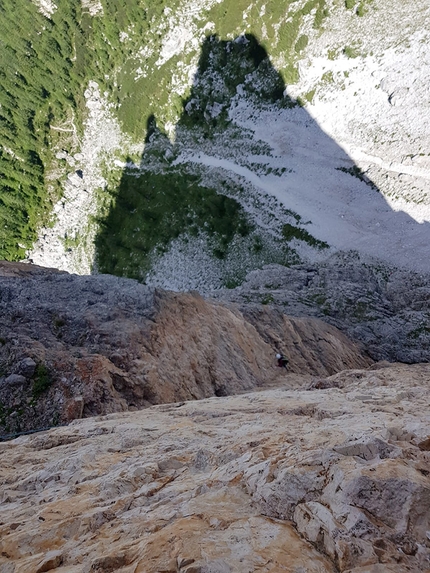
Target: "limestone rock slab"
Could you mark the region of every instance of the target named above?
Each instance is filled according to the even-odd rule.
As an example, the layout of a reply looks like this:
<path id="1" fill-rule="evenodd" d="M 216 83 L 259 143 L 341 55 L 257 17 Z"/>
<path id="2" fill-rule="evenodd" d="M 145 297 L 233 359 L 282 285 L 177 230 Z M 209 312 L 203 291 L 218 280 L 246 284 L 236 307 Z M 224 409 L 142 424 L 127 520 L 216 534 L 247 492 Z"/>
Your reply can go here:
<path id="1" fill-rule="evenodd" d="M 325 389 L 297 387 L 296 377 L 286 377 L 279 388 L 231 396 L 154 406 L 141 411 L 117 413 L 74 421 L 68 426 L 0 443 L 0 570 L 9 573 L 31 573 L 44 570 L 72 573 L 117 571 L 122 573 L 285 572 L 340 573 L 422 573 L 430 570 L 430 452 L 421 446 L 430 439 L 430 414 L 428 408 L 430 365 L 394 365 L 376 370 L 345 371 L 325 379 Z"/>

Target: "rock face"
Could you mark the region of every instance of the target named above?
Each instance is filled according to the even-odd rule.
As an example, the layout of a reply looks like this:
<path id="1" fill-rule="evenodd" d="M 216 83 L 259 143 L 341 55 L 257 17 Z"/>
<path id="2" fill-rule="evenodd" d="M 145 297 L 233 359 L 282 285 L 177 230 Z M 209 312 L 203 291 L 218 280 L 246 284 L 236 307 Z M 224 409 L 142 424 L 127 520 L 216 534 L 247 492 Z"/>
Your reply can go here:
<path id="1" fill-rule="evenodd" d="M 242 286 L 232 290 L 219 291 L 212 294 L 219 300 L 237 302 L 245 316 L 250 317 L 264 304 L 269 304 L 291 316 L 318 317 L 341 330 L 349 337 L 363 344 L 373 359 L 411 363 L 430 361 L 430 276 L 390 267 L 375 259 L 361 256 L 355 252 L 337 254 L 320 263 L 293 266 L 289 268 L 277 265 L 271 265 L 249 274 L 247 280 Z M 251 310 L 254 304 L 257 310 Z"/>
<path id="2" fill-rule="evenodd" d="M 130 280 L 104 275 L 81 277 L 28 265 L 6 264 L 0 266 L 0 306 L 2 317 L 0 337 L 0 432 L 4 434 L 66 423 L 76 418 L 142 408 L 155 404 L 234 394 L 273 383 L 279 374 L 274 355 L 277 350 L 284 352 L 290 360 L 289 372 L 319 376 L 326 376 L 345 369 L 366 367 L 372 362 L 362 350 L 335 328 L 313 318 L 288 318 L 280 311 L 264 308 L 248 318 L 234 306 L 207 301 L 197 294 L 178 294 L 159 291 Z"/>
<path id="3" fill-rule="evenodd" d="M 2 507 L 0 527 L 0 568 L 3 573 L 36 573 L 54 570 L 60 573 L 102 572 L 143 573 L 250 573 L 254 571 L 300 573 L 422 573 L 430 571 L 430 421 L 428 407 L 430 365 L 394 365 L 367 370 L 353 370 L 310 381 L 288 373 L 279 382 L 281 387 L 232 397 L 216 397 L 199 401 L 156 406 L 137 412 L 117 413 L 91 419 L 73 421 L 69 426 L 0 444 L 0 491 Z"/>

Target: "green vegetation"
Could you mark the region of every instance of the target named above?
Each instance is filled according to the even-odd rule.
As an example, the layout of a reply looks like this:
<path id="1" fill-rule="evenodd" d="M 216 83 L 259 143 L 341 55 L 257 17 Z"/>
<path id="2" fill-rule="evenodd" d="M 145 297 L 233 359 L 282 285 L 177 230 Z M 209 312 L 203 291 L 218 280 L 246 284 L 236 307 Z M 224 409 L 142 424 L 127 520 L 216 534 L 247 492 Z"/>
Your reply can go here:
<path id="1" fill-rule="evenodd" d="M 289 85 L 297 83 L 299 79 L 299 74 L 298 70 L 295 66 L 290 64 L 282 69 L 280 72 L 281 77 L 286 85 Z M 286 98 L 284 103 L 288 104 L 288 107 L 291 107 L 291 99 L 289 102 Z"/>
<path id="2" fill-rule="evenodd" d="M 297 55 L 307 46 L 308 40 L 306 36 L 300 36 L 300 30 L 303 18 L 313 14 L 313 27 L 318 30 L 328 15 L 326 0 L 309 0 L 300 8 L 295 0 L 286 0 L 286 2 L 279 2 L 272 0 L 268 2 L 258 1 L 251 5 L 247 0 L 240 0 L 236 2 L 226 0 L 216 5 L 207 12 L 206 21 L 216 22 L 216 30 L 220 37 L 231 39 L 241 33 L 245 25 L 246 32 L 254 36 L 270 54 L 282 54 L 286 64 L 278 70 L 286 85 L 298 82 Z M 265 6 L 264 16 L 261 16 L 261 6 Z"/>
<path id="3" fill-rule="evenodd" d="M 14 411 L 13 408 L 6 408 L 4 404 L 0 401 L 0 427 L 2 431 L 9 432 L 10 430 L 10 426 L 7 422 L 8 416 Z"/>
<path id="4" fill-rule="evenodd" d="M 346 46 L 343 50 L 343 54 L 349 58 L 355 58 L 359 56 L 360 55 L 358 50 L 356 47 L 350 46 Z"/>
<path id="5" fill-rule="evenodd" d="M 79 246 L 81 240 L 79 236 L 71 237 L 70 237 L 66 235 L 62 240 L 65 248 L 66 250 L 70 250 L 75 249 Z"/>
<path id="6" fill-rule="evenodd" d="M 345 173 L 347 173 L 357 178 L 365 183 L 373 189 L 377 191 L 378 191 L 378 189 L 376 185 L 369 179 L 361 169 L 361 168 L 355 165 L 349 168 L 344 167 L 340 167 L 336 168 L 336 169 Z"/>
<path id="7" fill-rule="evenodd" d="M 64 319 L 57 315 L 56 314 L 53 318 L 53 330 L 57 337 L 61 339 L 63 335 L 62 329 L 64 325 L 65 326 L 66 322 Z"/>
<path id="8" fill-rule="evenodd" d="M 317 10 L 315 14 L 315 16 L 313 26 L 316 29 L 320 29 L 323 23 L 324 19 L 328 17 L 329 14 L 328 9 L 323 7 L 325 3 L 320 3 L 320 5 Z"/>
<path id="9" fill-rule="evenodd" d="M 422 336 L 425 336 L 430 335 L 430 326 L 424 325 L 422 325 L 418 327 L 409 332 L 408 335 L 409 338 L 416 339 Z"/>
<path id="10" fill-rule="evenodd" d="M 64 319 L 57 316 L 56 316 L 53 321 L 53 325 L 55 329 L 59 329 L 63 327 L 66 323 Z"/>
<path id="11" fill-rule="evenodd" d="M 52 383 L 48 370 L 45 365 L 39 363 L 36 367 L 32 389 L 32 394 L 33 402 L 35 401 L 44 393 L 51 387 Z"/>
<path id="12" fill-rule="evenodd" d="M 154 112 L 161 126 L 167 121 L 176 121 L 183 112 L 182 98 L 172 89 L 173 75 L 179 63 L 189 66 L 195 57 L 194 53 L 173 57 L 164 65 L 157 64 L 164 34 L 167 30 L 164 0 L 102 0 L 102 12 L 92 18 L 79 0 L 58 0 L 53 14 L 47 19 L 32 2 L 4 0 L 0 7 L 0 139 L 2 143 L 0 150 L 0 258 L 15 260 L 23 258 L 35 239 L 38 226 L 42 223 L 48 224 L 53 203 L 61 196 L 61 184 L 67 169 L 64 159 L 56 159 L 56 152 L 62 150 L 73 154 L 77 151 L 86 113 L 84 92 L 90 79 L 96 81 L 114 104 L 123 129 L 138 140 L 144 135 L 148 118 Z M 315 27 L 319 27 L 326 13 L 325 0 L 310 0 L 300 9 L 295 8 L 295 0 L 288 0 L 287 6 L 273 0 L 267 3 L 264 18 L 259 15 L 262 3 L 257 2 L 249 13 L 249 32 L 257 38 L 262 36 L 263 25 L 273 34 L 266 47 L 261 45 L 249 34 L 250 45 L 228 42 L 229 49 L 237 52 L 237 58 L 228 58 L 226 69 L 222 66 L 227 40 L 219 43 L 218 60 L 212 68 L 225 73 L 226 97 L 232 97 L 236 85 L 246 79 L 250 68 L 241 64 L 242 56 L 260 70 L 257 76 L 263 78 L 266 72 L 278 77 L 277 81 L 269 81 L 271 88 L 266 93 L 263 81 L 258 81 L 254 91 L 264 100 L 277 101 L 282 99 L 281 88 L 284 84 L 297 82 L 296 55 L 307 46 L 308 36 L 299 36 L 302 17 L 315 13 Z M 202 15 L 201 26 L 209 20 L 216 22 L 216 29 L 222 38 L 234 37 L 242 27 L 244 14 L 250 7 L 246 0 L 232 2 L 225 0 Z M 265 47 L 273 49 L 277 42 L 276 51 L 285 55 L 286 63 L 278 75 L 268 63 Z M 179 0 L 169 0 L 169 7 L 174 14 L 179 5 Z M 254 89 L 252 79 L 246 83 L 250 92 Z M 65 239 L 73 249 L 75 239 Z M 225 121 L 225 113 L 215 121 Z M 281 21 L 278 32 L 273 27 Z"/>
<path id="13" fill-rule="evenodd" d="M 351 310 L 352 316 L 357 319 L 361 321 L 365 320 L 370 318 L 372 320 L 371 308 L 369 308 L 369 304 L 365 301 L 361 300 L 357 300 Z"/>
<path id="14" fill-rule="evenodd" d="M 334 83 L 334 78 L 333 73 L 332 71 L 328 71 L 324 73 L 321 78 L 321 81 L 325 83 Z"/>
<path id="15" fill-rule="evenodd" d="M 270 293 L 268 293 L 263 296 L 261 300 L 261 304 L 266 305 L 271 304 L 274 302 L 274 298 L 272 294 Z"/>
<path id="16" fill-rule="evenodd" d="M 319 306 L 322 313 L 327 316 L 331 314 L 332 310 L 331 305 L 325 293 L 324 292 L 309 295 L 308 300 L 302 298 L 301 302 L 311 307 L 313 302 Z M 313 301 L 311 302 L 308 301 Z"/>
<path id="17" fill-rule="evenodd" d="M 365 15 L 366 11 L 365 6 L 363 2 L 361 2 L 358 7 L 356 12 L 358 16 L 363 17 Z"/>
<path id="18" fill-rule="evenodd" d="M 316 92 L 316 89 L 312 89 L 304 95 L 304 99 L 305 99 L 310 103 L 312 102 Z"/>
<path id="19" fill-rule="evenodd" d="M 360 0 L 355 12 L 357 16 L 362 17 L 368 12 L 369 6 L 372 2 L 372 0 Z M 353 2 L 353 7 L 355 6 L 356 2 Z"/>
<path id="20" fill-rule="evenodd" d="M 299 53 L 308 46 L 309 39 L 307 35 L 303 35 L 301 36 L 300 36 L 295 45 L 295 50 L 298 54 Z"/>
<path id="21" fill-rule="evenodd" d="M 138 175 L 125 171 L 109 215 L 101 224 L 101 230 L 96 241 L 99 271 L 142 280 L 150 268 L 153 252 L 162 253 L 172 240 L 185 233 L 195 236 L 202 232 L 208 233 L 212 238 L 214 256 L 221 259 L 225 256 L 228 245 L 236 233 L 242 236 L 248 235 L 251 228 L 243 210 L 238 202 L 225 196 L 217 194 L 215 190 L 202 187 L 198 176 L 185 174 L 170 167 L 163 174 L 146 171 Z"/>
<path id="22" fill-rule="evenodd" d="M 300 25 L 302 17 L 300 13 L 295 13 L 292 17 L 292 19 L 287 21 L 279 28 L 278 37 L 278 47 L 281 52 L 287 55 L 291 54 L 297 40 L 300 29 Z M 294 62 L 294 58 L 290 58 L 289 64 L 292 65 Z"/>
<path id="23" fill-rule="evenodd" d="M 60 0 L 58 4 L 61 15 L 51 21 L 42 16 L 31 2 L 4 0 L 0 7 L 0 79 L 2 87 L 0 94 L 0 137 L 2 144 L 0 151 L 0 258 L 17 259 L 24 257 L 25 249 L 35 240 L 37 224 L 47 217 L 58 190 L 53 183 L 49 190 L 45 184 L 46 166 L 50 159 L 50 147 L 55 146 L 56 135 L 49 126 L 64 124 L 79 105 L 79 78 L 73 71 L 73 54 L 69 26 L 75 26 L 77 15 L 72 3 Z"/>
<path id="24" fill-rule="evenodd" d="M 282 231 L 283 237 L 288 241 L 295 239 L 303 241 L 310 245 L 318 248 L 319 249 L 324 249 L 330 246 L 325 242 L 314 238 L 309 232 L 302 228 L 294 226 L 290 224 L 284 224 Z"/>
<path id="25" fill-rule="evenodd" d="M 298 96 L 296 99 L 295 105 L 302 107 L 306 106 L 307 103 L 312 103 L 316 90 L 314 89 L 308 92 L 302 96 Z"/>

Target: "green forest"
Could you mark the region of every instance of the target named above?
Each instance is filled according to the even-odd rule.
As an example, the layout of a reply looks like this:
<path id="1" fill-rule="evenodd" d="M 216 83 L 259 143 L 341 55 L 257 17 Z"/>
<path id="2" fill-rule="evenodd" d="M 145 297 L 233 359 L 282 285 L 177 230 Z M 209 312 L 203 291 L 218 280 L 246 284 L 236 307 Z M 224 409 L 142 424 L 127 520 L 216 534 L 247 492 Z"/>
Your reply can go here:
<path id="1" fill-rule="evenodd" d="M 121 3 L 104 1 L 104 18 L 94 18 L 83 11 L 80 0 L 57 0 L 57 10 L 48 18 L 41 14 L 33 3 L 24 0 L 0 0 L 0 258 L 15 260 L 22 258 L 35 239 L 38 225 L 47 221 L 53 202 L 60 198 L 60 184 L 55 173 L 48 173 L 53 166 L 51 154 L 68 130 L 61 126 L 72 127 L 81 134 L 84 109 L 84 90 L 90 78 L 105 84 L 107 72 L 122 64 L 125 56 L 119 42 L 119 31 L 131 22 L 141 23 L 141 29 L 137 31 L 143 39 L 145 31 L 145 11 L 136 0 Z M 159 2 L 147 2 L 148 6 L 161 7 Z"/>
<path id="2" fill-rule="evenodd" d="M 92 16 L 79 0 L 56 0 L 56 10 L 48 17 L 43 15 L 30 0 L 0 0 L 0 259 L 21 260 L 37 238 L 37 231 L 41 224 L 49 224 L 53 204 L 61 197 L 62 183 L 66 175 L 65 160 L 56 158 L 58 151 L 78 152 L 78 142 L 82 137 L 86 111 L 84 93 L 90 79 L 96 81 L 114 105 L 123 130 L 137 141 L 144 139 L 148 117 L 153 113 L 161 124 L 179 119 L 188 94 L 178 95 L 171 90 L 172 71 L 176 69 L 179 57 L 175 56 L 165 65 L 157 66 L 166 25 L 166 7 L 173 13 L 182 5 L 178 0 L 102 0 L 100 13 Z M 286 65 L 279 72 L 281 80 L 295 81 L 297 54 L 307 45 L 307 37 L 300 36 L 300 19 L 312 12 L 314 28 L 318 28 L 327 14 L 324 0 L 310 0 L 306 2 L 287 0 L 281 10 L 280 3 L 257 0 L 252 8 L 250 32 L 261 38 L 263 26 L 272 37 L 261 43 L 265 51 L 276 49 L 284 54 Z M 249 2 L 224 0 L 200 16 L 199 25 L 203 26 L 209 19 L 215 21 L 219 37 L 232 37 L 243 24 L 243 16 Z M 151 52 L 143 64 L 152 72 L 139 77 L 135 74 L 143 60 L 139 52 L 145 46 L 151 46 Z M 262 4 L 267 4 L 264 20 L 257 15 Z M 198 55 L 187 53 L 182 57 L 189 61 Z"/>

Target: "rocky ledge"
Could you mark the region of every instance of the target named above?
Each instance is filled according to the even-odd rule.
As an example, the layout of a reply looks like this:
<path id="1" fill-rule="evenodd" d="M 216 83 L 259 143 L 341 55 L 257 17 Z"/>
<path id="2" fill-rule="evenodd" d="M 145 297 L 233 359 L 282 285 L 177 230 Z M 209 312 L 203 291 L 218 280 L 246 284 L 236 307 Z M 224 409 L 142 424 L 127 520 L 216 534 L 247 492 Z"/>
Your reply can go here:
<path id="1" fill-rule="evenodd" d="M 0 490 L 2 509 L 0 520 L 0 568 L 3 573 L 77 573 L 117 571 L 123 573 L 280 573 L 428 573 L 430 569 L 430 422 L 428 406 L 430 365 L 394 365 L 349 371 L 317 379 L 288 374 L 278 380 L 280 388 L 234 396 L 155 406 L 136 412 L 125 412 L 72 422 L 69 426 L 0 443 Z"/>
<path id="2" fill-rule="evenodd" d="M 362 347 L 352 342 L 336 328 L 316 318 L 289 318 L 279 309 L 261 305 L 247 316 L 233 304 L 206 300 L 196 293 L 181 294 L 157 290 L 134 281 L 106 275 L 78 276 L 24 264 L 0 263 L 0 309 L 2 320 L 0 327 L 0 436 L 67 423 L 77 418 L 143 408 L 156 404 L 235 394 L 276 383 L 280 369 L 276 367 L 275 352 L 280 350 L 288 356 L 290 373 L 326 376 L 347 369 L 368 367 L 372 362 Z"/>
<path id="3" fill-rule="evenodd" d="M 268 305 L 294 317 L 317 317 L 338 328 L 351 339 L 362 344 L 374 360 L 387 360 L 391 362 L 417 363 L 430 361 L 430 275 L 392 267 L 379 260 L 361 255 L 356 252 L 340 252 L 319 263 L 295 265 L 289 268 L 278 265 L 268 265 L 262 270 L 257 270 L 249 274 L 244 284 L 235 289 L 217 291 L 212 294 L 220 301 L 237 303 L 246 316 L 263 305 Z"/>

